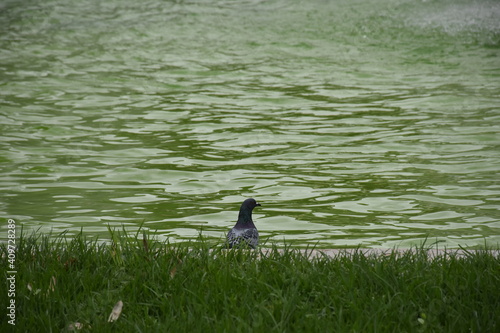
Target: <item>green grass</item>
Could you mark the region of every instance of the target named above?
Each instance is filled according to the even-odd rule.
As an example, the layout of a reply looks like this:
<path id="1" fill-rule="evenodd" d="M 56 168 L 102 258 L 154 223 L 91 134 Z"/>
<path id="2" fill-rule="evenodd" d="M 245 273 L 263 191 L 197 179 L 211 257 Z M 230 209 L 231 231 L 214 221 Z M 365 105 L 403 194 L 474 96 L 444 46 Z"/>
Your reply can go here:
<path id="1" fill-rule="evenodd" d="M 289 248 L 280 251 L 273 247 L 267 254 L 248 250 L 226 250 L 200 239 L 187 245 L 172 244 L 154 241 L 152 234 L 144 232 L 132 236 L 112 230 L 112 241 L 107 244 L 79 235 L 75 237 L 35 235 L 22 236 L 17 240 L 16 265 L 16 301 L 17 311 L 15 332 L 59 332 L 67 330 L 68 325 L 77 322 L 84 324 L 83 332 L 298 332 L 500 332 L 500 260 L 488 251 L 477 251 L 463 257 L 446 255 L 430 258 L 424 248 L 403 253 L 375 257 L 356 252 L 332 257 L 322 256 L 312 260 L 299 251 Z M 108 318 L 114 305 L 120 300 L 124 301 L 123 311 L 117 321 L 109 323 Z M 0 287 L 1 308 L 5 310 L 8 303 L 6 281 Z M 0 332 L 13 331 L 2 313 Z M 6 244 L 1 245 L 2 267 L 7 267 Z"/>

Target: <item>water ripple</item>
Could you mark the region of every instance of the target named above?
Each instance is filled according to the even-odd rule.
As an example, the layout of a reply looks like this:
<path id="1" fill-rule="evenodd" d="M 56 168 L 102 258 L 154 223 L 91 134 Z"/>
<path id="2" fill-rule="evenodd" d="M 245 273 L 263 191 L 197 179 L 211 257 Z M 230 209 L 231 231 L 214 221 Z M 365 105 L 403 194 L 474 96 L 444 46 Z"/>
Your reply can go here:
<path id="1" fill-rule="evenodd" d="M 141 223 L 175 242 L 193 238 L 201 231 L 210 238 L 221 239 L 234 223 L 240 202 L 253 195 L 263 204 L 254 214 L 264 242 L 289 242 L 299 246 L 341 247 L 346 246 L 386 247 L 415 245 L 427 239 L 444 242 L 447 247 L 500 243 L 500 181 L 500 112 L 498 108 L 498 29 L 491 19 L 496 7 L 491 0 L 476 4 L 412 2 L 398 4 L 361 2 L 355 12 L 350 1 L 276 1 L 107 2 L 96 9 L 87 2 L 7 4 L 0 15 L 0 59 L 3 75 L 0 79 L 0 145 L 2 149 L 0 177 L 2 215 L 33 229 L 78 232 L 83 225 L 88 233 L 107 234 L 106 225 L 136 228 Z M 472 13 L 473 21 L 457 24 L 465 13 Z"/>

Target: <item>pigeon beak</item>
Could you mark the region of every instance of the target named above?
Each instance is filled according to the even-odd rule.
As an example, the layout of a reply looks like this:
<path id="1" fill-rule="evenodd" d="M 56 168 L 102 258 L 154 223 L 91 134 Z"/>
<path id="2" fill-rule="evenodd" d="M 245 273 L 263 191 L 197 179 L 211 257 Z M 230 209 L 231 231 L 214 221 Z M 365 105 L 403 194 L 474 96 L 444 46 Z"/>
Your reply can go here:
<path id="1" fill-rule="evenodd" d="M 261 206 L 261 204 L 257 202 L 256 205 L 257 206 Z"/>

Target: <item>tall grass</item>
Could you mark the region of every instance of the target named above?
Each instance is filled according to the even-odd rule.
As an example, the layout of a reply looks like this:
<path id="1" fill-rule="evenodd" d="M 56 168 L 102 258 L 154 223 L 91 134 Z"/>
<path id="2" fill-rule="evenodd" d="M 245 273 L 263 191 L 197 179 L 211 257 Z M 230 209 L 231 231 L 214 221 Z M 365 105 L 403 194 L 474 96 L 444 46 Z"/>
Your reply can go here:
<path id="1" fill-rule="evenodd" d="M 299 250 L 273 248 L 267 252 L 236 249 L 228 250 L 219 245 L 214 246 L 200 239 L 186 246 L 155 241 L 150 233 L 145 232 L 129 235 L 122 231 L 111 231 L 111 241 L 106 244 L 80 234 L 71 239 L 62 235 L 55 237 L 35 234 L 18 238 L 16 288 L 17 317 L 15 332 L 58 332 L 70 330 L 77 323 L 84 325 L 80 331 L 107 332 L 500 332 L 500 259 L 488 251 L 472 252 L 466 256 L 442 255 L 430 259 L 425 248 L 382 256 L 365 255 L 361 251 L 311 258 Z M 113 307 L 120 299 L 124 305 L 120 317 L 112 323 L 107 321 Z M 2 309 L 7 307 L 7 284 L 1 283 Z M 0 331 L 7 332 L 12 328 L 2 315 Z M 6 246 L 2 244 L 2 267 L 7 267 Z"/>

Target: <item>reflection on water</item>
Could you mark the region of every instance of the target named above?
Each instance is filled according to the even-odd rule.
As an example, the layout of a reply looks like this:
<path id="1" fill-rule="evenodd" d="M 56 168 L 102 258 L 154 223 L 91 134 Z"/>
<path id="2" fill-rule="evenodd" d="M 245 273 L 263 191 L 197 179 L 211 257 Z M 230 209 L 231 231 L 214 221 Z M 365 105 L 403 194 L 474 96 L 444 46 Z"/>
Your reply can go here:
<path id="1" fill-rule="evenodd" d="M 498 54 L 500 24 L 491 15 L 500 12 L 500 5 L 492 0 L 473 3 L 444 1 L 415 3 L 387 0 L 382 3 L 341 1 L 333 3 L 277 1 L 107 2 L 96 8 L 92 1 L 60 3 L 52 1 L 20 5 L 8 3 L 0 14 L 2 31 L 0 57 L 2 71 L 0 97 L 2 215 L 29 229 L 78 232 L 82 226 L 87 233 L 105 235 L 108 225 L 134 229 L 141 223 L 173 241 L 195 238 L 201 232 L 208 237 L 222 238 L 234 223 L 239 205 L 247 197 L 255 197 L 264 205 L 253 212 L 263 241 L 327 247 L 357 246 L 372 247 L 410 246 L 425 239 L 442 241 L 449 247 L 500 243 L 500 127 Z M 457 16 L 473 13 L 476 21 L 458 25 Z"/>

